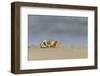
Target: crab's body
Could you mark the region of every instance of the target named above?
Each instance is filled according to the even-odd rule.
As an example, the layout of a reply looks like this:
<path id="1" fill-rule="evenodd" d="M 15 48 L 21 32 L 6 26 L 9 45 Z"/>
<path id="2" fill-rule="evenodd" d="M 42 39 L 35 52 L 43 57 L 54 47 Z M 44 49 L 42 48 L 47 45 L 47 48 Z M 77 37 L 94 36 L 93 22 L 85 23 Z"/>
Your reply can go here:
<path id="1" fill-rule="evenodd" d="M 40 43 L 40 47 L 43 48 L 55 48 L 59 47 L 59 42 L 56 40 L 44 40 Z"/>

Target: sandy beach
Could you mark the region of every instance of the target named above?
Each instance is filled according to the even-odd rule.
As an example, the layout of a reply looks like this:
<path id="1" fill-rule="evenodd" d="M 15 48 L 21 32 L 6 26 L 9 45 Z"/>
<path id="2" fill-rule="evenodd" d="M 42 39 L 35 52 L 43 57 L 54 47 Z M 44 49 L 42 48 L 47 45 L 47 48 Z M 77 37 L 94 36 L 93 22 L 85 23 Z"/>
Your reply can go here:
<path id="1" fill-rule="evenodd" d="M 83 47 L 79 48 L 36 48 L 32 47 L 34 48 L 30 47 L 32 48 L 28 48 L 28 60 L 49 60 L 62 59 L 73 59 L 86 58 L 88 57 L 88 52 L 87 48 L 81 48 Z"/>

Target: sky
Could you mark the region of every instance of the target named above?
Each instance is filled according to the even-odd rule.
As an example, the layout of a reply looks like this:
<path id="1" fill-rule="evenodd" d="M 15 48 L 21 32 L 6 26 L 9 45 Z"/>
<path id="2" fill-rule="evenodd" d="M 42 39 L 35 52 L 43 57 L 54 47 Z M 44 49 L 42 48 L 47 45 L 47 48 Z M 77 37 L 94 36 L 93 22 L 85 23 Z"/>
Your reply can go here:
<path id="1" fill-rule="evenodd" d="M 58 16 L 42 15 L 29 15 L 28 18 L 28 46 L 35 45 L 39 45 L 41 41 L 46 40 L 44 39 L 49 40 L 56 40 L 60 41 L 63 45 L 72 46 L 87 46 L 88 42 L 87 44 L 88 34 L 88 19 L 87 17 L 83 17 L 67 16 Z"/>

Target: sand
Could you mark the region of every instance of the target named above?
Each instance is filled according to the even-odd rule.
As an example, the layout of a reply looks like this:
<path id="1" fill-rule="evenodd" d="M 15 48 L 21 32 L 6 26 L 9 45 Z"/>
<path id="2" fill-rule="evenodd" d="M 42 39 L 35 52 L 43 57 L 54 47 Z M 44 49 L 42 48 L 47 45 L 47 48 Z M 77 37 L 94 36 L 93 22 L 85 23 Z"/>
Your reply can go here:
<path id="1" fill-rule="evenodd" d="M 28 60 L 49 60 L 62 59 L 74 59 L 87 58 L 88 56 L 88 52 L 87 48 L 83 47 L 78 48 L 72 47 L 74 48 L 36 48 L 32 47 L 34 48 L 30 47 L 32 48 L 28 48 Z"/>

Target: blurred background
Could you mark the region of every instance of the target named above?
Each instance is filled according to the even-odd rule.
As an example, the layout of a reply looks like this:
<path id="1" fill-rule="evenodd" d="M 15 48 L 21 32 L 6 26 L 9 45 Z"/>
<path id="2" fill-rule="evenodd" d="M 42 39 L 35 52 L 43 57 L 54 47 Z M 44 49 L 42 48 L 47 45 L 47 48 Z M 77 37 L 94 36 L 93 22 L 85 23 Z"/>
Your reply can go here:
<path id="1" fill-rule="evenodd" d="M 88 29 L 88 18 L 86 17 L 77 17 L 73 16 L 75 17 L 69 16 L 52 16 L 48 15 L 50 16 L 46 15 L 29 15 L 28 18 L 28 45 L 29 47 L 34 45 L 38 45 L 44 40 L 57 40 L 62 44 L 59 46 L 64 47 L 87 47 L 88 41 L 87 42 L 88 37 L 87 33 Z"/>

